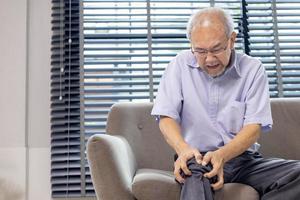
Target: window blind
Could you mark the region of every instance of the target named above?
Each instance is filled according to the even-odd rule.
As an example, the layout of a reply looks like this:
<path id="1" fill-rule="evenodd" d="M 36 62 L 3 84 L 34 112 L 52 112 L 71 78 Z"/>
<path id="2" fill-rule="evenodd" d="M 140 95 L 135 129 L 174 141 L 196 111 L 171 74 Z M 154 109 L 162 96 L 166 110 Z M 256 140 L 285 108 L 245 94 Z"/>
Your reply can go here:
<path id="1" fill-rule="evenodd" d="M 277 47 L 279 52 L 278 53 L 278 57 L 279 65 L 281 73 L 280 77 L 282 80 L 278 82 L 283 85 L 278 87 L 282 89 L 282 93 L 278 93 L 280 97 L 299 97 L 300 95 L 300 37 L 300 15 L 299 11 L 300 7 L 300 0 L 292 1 L 288 1 L 278 0 L 276 1 L 272 1 L 273 16 L 277 18 L 273 21 L 276 23 L 275 28 L 277 29 L 278 41 Z"/>
<path id="2" fill-rule="evenodd" d="M 82 130 L 80 112 L 80 53 L 80 9 L 79 0 L 52 0 L 52 33 L 51 80 L 51 175 L 52 197 L 69 197 L 81 195 L 82 180 L 82 155 L 81 134 Z"/>
<path id="3" fill-rule="evenodd" d="M 269 78 L 270 89 L 271 97 L 300 97 L 300 55 L 299 51 L 300 45 L 300 15 L 299 11 L 300 5 L 300 0 L 287 1 L 289 0 L 259 0 L 250 0 L 245 3 L 247 3 L 246 7 L 249 26 L 248 25 L 249 33 L 249 43 L 250 55 L 257 57 L 263 62 L 265 67 L 266 67 Z"/>

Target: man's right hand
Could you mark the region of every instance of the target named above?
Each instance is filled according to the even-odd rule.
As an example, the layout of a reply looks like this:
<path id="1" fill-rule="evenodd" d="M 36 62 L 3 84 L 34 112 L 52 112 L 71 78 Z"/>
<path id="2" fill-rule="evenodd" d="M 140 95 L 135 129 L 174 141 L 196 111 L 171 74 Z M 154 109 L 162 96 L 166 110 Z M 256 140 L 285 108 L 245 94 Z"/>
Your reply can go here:
<path id="1" fill-rule="evenodd" d="M 198 164 L 201 164 L 202 160 L 202 156 L 198 149 L 190 147 L 191 146 L 187 145 L 185 147 L 180 150 L 180 152 L 178 152 L 178 157 L 174 164 L 174 173 L 176 180 L 180 183 L 184 183 L 184 179 L 181 175 L 180 172 L 182 171 L 186 175 L 192 175 L 191 171 L 188 169 L 187 165 L 187 161 L 192 158 L 195 157 L 196 160 Z"/>

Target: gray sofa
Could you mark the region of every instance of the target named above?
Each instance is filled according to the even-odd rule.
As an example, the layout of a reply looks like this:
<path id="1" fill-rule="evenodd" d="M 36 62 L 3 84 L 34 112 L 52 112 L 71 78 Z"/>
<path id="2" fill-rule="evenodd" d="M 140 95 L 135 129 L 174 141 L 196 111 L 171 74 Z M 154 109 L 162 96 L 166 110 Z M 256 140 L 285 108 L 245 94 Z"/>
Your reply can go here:
<path id="1" fill-rule="evenodd" d="M 152 107 L 152 103 L 118 103 L 113 106 L 110 111 L 106 130 L 107 134 L 97 135 L 92 136 L 88 141 L 87 148 L 88 158 L 93 182 L 98 200 L 174 200 L 179 199 L 180 191 L 180 187 L 175 181 L 172 173 L 173 167 L 173 159 L 174 151 L 168 146 L 159 130 L 157 122 L 150 114 Z M 274 123 L 272 131 L 266 134 L 263 134 L 259 141 L 262 146 L 261 153 L 267 157 L 273 156 L 300 160 L 300 99 L 292 98 L 290 99 L 272 99 L 271 104 Z M 258 193 L 251 187 L 246 185 L 235 183 L 225 184 L 223 188 L 215 193 L 215 199 L 234 200 L 255 200 L 259 199 Z"/>

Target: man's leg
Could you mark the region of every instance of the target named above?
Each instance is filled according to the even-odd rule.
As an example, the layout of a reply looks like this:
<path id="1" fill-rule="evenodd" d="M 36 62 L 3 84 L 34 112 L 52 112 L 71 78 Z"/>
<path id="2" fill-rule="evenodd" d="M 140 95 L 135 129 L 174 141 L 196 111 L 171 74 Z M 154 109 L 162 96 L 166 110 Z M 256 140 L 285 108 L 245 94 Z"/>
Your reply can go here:
<path id="1" fill-rule="evenodd" d="M 300 200 L 300 161 L 292 160 L 287 160 L 275 158 L 271 158 L 265 159 L 261 157 L 258 153 L 254 154 L 248 154 L 243 162 L 244 164 L 240 166 L 235 176 L 232 181 L 237 182 L 243 183 L 251 186 L 255 188 L 259 193 L 262 200 L 280 200 L 284 199 L 291 200 Z"/>
<path id="2" fill-rule="evenodd" d="M 208 166 L 203 166 L 197 163 L 195 159 L 193 158 L 188 161 L 187 164 L 188 167 L 192 173 L 192 175 L 190 176 L 185 176 L 182 172 L 182 174 L 185 178 L 185 182 L 182 185 L 181 195 L 180 199 L 183 200 L 213 200 L 213 193 L 211 188 L 210 181 L 215 181 L 216 176 L 214 178 L 210 180 L 204 177 L 203 178 L 203 174 L 211 170 L 211 166 L 207 165 Z"/>

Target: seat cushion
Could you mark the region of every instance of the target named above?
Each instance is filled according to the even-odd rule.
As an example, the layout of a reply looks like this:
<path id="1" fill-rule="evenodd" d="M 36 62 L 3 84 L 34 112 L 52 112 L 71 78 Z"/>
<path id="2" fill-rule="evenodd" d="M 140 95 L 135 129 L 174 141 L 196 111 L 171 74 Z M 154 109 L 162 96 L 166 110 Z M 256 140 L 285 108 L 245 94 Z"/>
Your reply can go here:
<path id="1" fill-rule="evenodd" d="M 160 170 L 150 169 L 139 169 L 136 174 L 134 178 L 132 187 L 132 191 L 137 200 L 180 200 L 180 185 L 176 183 L 172 172 Z M 215 200 L 259 200 L 258 193 L 251 187 L 243 184 L 235 183 L 226 183 L 223 188 L 215 193 Z"/>
<path id="2" fill-rule="evenodd" d="M 136 174 L 133 181 L 132 190 L 135 197 L 139 200 L 172 200 L 179 199 L 180 195 L 180 185 L 176 183 L 172 172 L 165 171 L 161 170 L 149 169 L 139 169 Z"/>
<path id="3" fill-rule="evenodd" d="M 226 183 L 222 189 L 215 192 L 215 200 L 260 200 L 259 195 L 255 189 L 247 185 L 238 183 Z"/>

